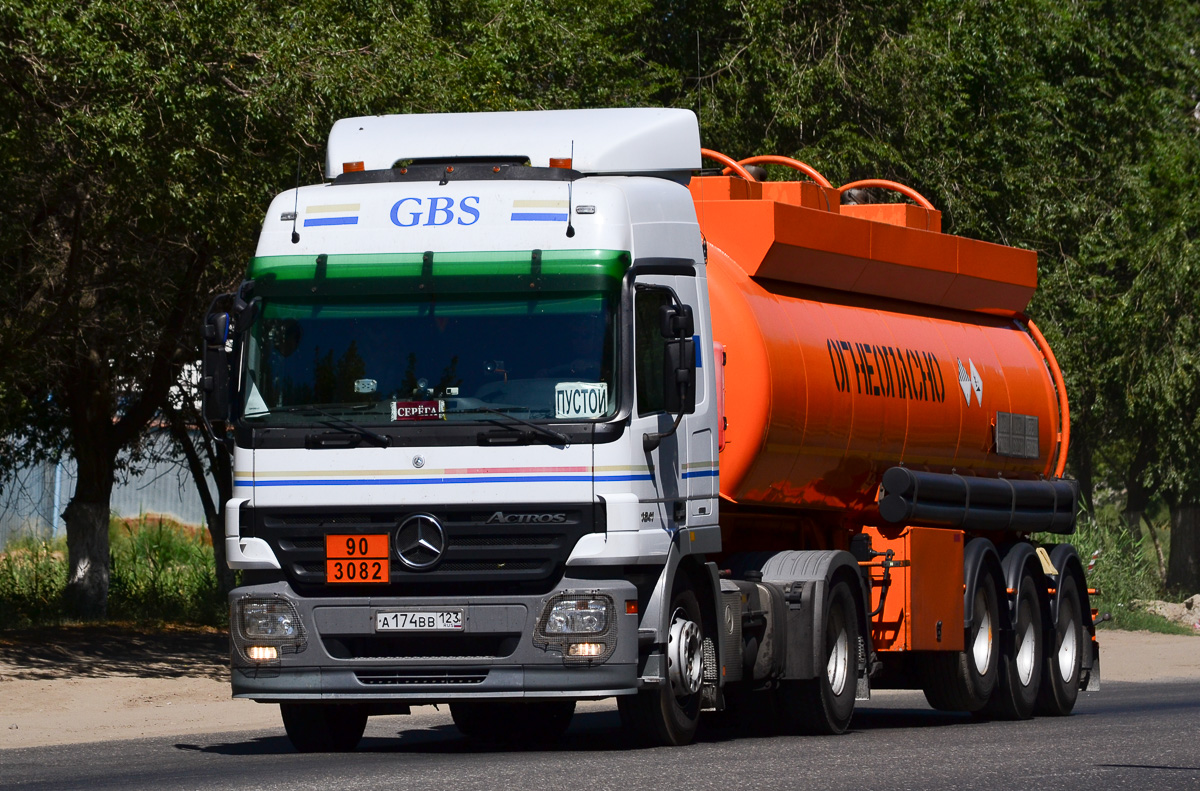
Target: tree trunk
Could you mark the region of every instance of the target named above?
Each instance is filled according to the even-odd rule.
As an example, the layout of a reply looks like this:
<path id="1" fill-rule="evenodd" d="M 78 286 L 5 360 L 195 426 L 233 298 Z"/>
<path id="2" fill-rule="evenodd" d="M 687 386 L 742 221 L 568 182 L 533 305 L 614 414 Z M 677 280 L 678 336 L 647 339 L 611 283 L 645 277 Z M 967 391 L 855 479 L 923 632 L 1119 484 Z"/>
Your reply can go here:
<path id="1" fill-rule="evenodd" d="M 68 548 L 68 579 L 64 594 L 65 611 L 69 616 L 87 620 L 106 618 L 110 575 L 109 529 L 111 495 L 115 480 L 118 447 L 113 438 L 113 415 L 116 410 L 109 396 L 110 369 L 94 354 L 78 357 L 75 365 L 64 374 L 63 399 L 70 413 L 72 451 L 77 465 L 77 478 L 75 492 L 63 515 L 66 525 Z"/>
<path id="2" fill-rule="evenodd" d="M 1167 567 L 1161 543 L 1158 536 L 1157 531 L 1152 522 L 1143 516 L 1147 529 L 1156 553 L 1157 566 L 1160 584 L 1165 586 L 1167 578 Z"/>
<path id="3" fill-rule="evenodd" d="M 1080 486 L 1080 495 L 1083 507 L 1087 514 L 1094 515 L 1094 457 L 1090 443 L 1090 435 L 1086 419 L 1077 418 L 1072 427 L 1073 431 L 1068 453 L 1068 458 L 1071 470 Z"/>
<path id="4" fill-rule="evenodd" d="M 103 620 L 106 616 L 110 574 L 109 523 L 112 480 L 111 474 L 106 485 L 95 486 L 93 481 L 85 485 L 82 473 L 84 466 L 80 465 L 81 474 L 75 495 L 63 513 L 66 526 L 68 550 L 68 580 L 64 593 L 64 605 L 68 615 L 85 620 Z"/>
<path id="5" fill-rule="evenodd" d="M 171 411 L 170 428 L 173 439 L 183 452 L 203 507 L 214 552 L 215 574 L 220 592 L 227 593 L 233 589 L 235 580 L 233 571 L 227 565 L 224 538 L 225 503 L 232 497 L 232 480 L 231 463 L 228 452 L 205 437 L 197 442 L 188 428 L 184 415 L 177 411 Z M 217 499 L 215 503 L 207 484 L 207 469 L 197 448 L 198 443 L 204 448 L 217 488 Z"/>
<path id="6" fill-rule="evenodd" d="M 1167 578 L 1167 587 L 1189 596 L 1200 592 L 1200 503 L 1190 499 L 1185 499 L 1180 502 L 1171 504 L 1171 522 L 1172 526 Z"/>
<path id="7" fill-rule="evenodd" d="M 1123 513 L 1127 529 L 1133 538 L 1139 538 L 1141 534 L 1141 523 L 1154 491 L 1145 482 L 1146 472 L 1150 464 L 1155 458 L 1155 443 L 1146 431 L 1139 431 L 1137 447 L 1125 475 L 1126 503 Z"/>

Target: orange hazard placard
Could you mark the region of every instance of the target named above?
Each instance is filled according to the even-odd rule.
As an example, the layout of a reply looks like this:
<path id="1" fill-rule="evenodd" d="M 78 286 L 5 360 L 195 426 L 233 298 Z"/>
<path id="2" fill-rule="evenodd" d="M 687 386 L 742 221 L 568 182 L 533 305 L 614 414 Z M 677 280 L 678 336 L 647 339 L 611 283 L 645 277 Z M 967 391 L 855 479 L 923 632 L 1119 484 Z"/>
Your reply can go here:
<path id="1" fill-rule="evenodd" d="M 386 534 L 365 535 L 326 535 L 326 582 L 331 584 L 350 583 L 365 584 L 390 582 L 389 541 Z"/>

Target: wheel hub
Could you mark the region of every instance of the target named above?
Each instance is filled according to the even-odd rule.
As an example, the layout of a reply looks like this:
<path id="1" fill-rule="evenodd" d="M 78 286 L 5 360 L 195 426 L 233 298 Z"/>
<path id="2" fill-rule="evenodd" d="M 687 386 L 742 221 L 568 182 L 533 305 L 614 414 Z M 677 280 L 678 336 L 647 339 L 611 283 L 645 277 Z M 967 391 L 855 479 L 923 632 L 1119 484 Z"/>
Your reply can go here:
<path id="1" fill-rule="evenodd" d="M 841 626 L 837 631 L 831 649 L 827 665 L 827 678 L 832 692 L 836 695 L 840 695 L 844 688 L 849 674 L 850 658 L 849 637 L 845 628 Z"/>
<path id="2" fill-rule="evenodd" d="M 990 662 L 993 640 L 992 624 L 986 598 L 983 592 L 979 591 L 976 595 L 975 602 L 975 608 L 979 622 L 979 626 L 972 644 L 972 651 L 974 664 L 980 673 L 986 672 Z"/>
<path id="3" fill-rule="evenodd" d="M 694 622 L 688 619 L 681 609 L 674 614 L 670 628 L 667 654 L 670 680 L 675 697 L 685 697 L 699 692 L 703 677 L 703 658 L 702 637 L 700 627 Z"/>
<path id="4" fill-rule="evenodd" d="M 1068 611 L 1065 615 L 1065 620 L 1067 627 L 1062 637 L 1062 641 L 1057 652 L 1058 672 L 1064 682 L 1071 682 L 1074 676 L 1078 647 L 1076 637 L 1075 615 L 1074 611 Z"/>
<path id="5" fill-rule="evenodd" d="M 1028 686 L 1032 680 L 1035 664 L 1035 637 L 1033 622 L 1027 622 L 1021 638 L 1020 645 L 1016 653 L 1016 666 L 1020 682 L 1023 687 Z"/>

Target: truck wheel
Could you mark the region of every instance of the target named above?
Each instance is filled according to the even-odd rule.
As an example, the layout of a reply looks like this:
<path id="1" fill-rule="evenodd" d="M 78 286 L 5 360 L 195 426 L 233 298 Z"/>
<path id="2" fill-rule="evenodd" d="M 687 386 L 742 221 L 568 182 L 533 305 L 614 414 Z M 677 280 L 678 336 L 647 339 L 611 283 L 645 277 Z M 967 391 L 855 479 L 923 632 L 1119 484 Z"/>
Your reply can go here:
<path id="1" fill-rule="evenodd" d="M 1053 634 L 1053 643 L 1046 652 L 1043 664 L 1042 680 L 1035 712 L 1042 715 L 1063 716 L 1070 714 L 1077 700 L 1082 662 L 1082 652 L 1085 645 L 1082 621 L 1082 605 L 1076 580 L 1064 572 L 1060 578 L 1059 603 Z"/>
<path id="2" fill-rule="evenodd" d="M 290 741 L 299 752 L 346 752 L 354 750 L 363 736 L 368 716 L 365 706 L 357 704 L 296 703 L 281 703 L 280 708 L 285 730 Z"/>
<path id="3" fill-rule="evenodd" d="M 1038 587 L 1031 576 L 1023 573 L 1018 588 L 1018 605 L 1014 617 L 1013 641 L 1001 651 L 997 690 L 986 707 L 987 713 L 997 718 L 1013 720 L 1027 719 L 1032 715 L 1037 699 L 1042 674 L 1043 652 L 1042 611 L 1038 596 Z"/>
<path id="4" fill-rule="evenodd" d="M 695 593 L 689 589 L 677 590 L 672 598 L 667 650 L 668 679 L 666 684 L 640 691 L 636 695 L 618 697 L 618 706 L 623 726 L 637 735 L 641 741 L 662 745 L 684 745 L 693 741 L 699 721 L 703 675 L 703 636 L 701 612 Z"/>
<path id="5" fill-rule="evenodd" d="M 798 681 L 784 681 L 780 689 L 783 721 L 789 730 L 818 734 L 842 734 L 848 727 L 854 711 L 857 676 L 857 656 L 859 637 L 857 610 L 850 587 L 842 580 L 831 589 L 824 617 L 825 654 L 816 678 Z"/>
<path id="6" fill-rule="evenodd" d="M 973 620 L 965 633 L 964 652 L 932 652 L 922 666 L 923 691 L 929 704 L 937 710 L 977 712 L 986 705 L 996 688 L 998 671 L 998 640 L 999 610 L 998 597 L 992 574 L 982 570 L 976 579 Z"/>
<path id="7" fill-rule="evenodd" d="M 576 704 L 575 700 L 525 702 L 499 701 L 460 701 L 449 704 L 453 721 L 462 734 L 468 738 L 514 745 L 540 745 L 554 742 L 561 738 L 570 725 Z"/>

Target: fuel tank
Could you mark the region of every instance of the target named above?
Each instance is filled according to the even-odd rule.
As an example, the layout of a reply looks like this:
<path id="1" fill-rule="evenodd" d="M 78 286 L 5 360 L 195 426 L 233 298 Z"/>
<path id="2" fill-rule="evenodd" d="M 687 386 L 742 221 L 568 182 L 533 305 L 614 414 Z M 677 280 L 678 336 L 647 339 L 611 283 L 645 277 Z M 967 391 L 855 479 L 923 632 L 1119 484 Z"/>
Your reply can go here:
<path id="1" fill-rule="evenodd" d="M 932 472 L 1027 479 L 1051 474 L 1060 451 L 1060 401 L 1046 359 L 1027 330 L 1022 313 L 1036 284 L 1036 256 L 1031 252 L 940 234 L 940 214 L 901 204 L 841 207 L 838 193 L 808 184 L 757 184 L 719 177 L 694 178 L 691 186 L 708 251 L 708 280 L 714 341 L 725 344 L 725 445 L 720 455 L 720 491 L 726 502 L 836 511 L 863 524 L 878 524 L 878 492 L 884 471 L 896 465 Z"/>

